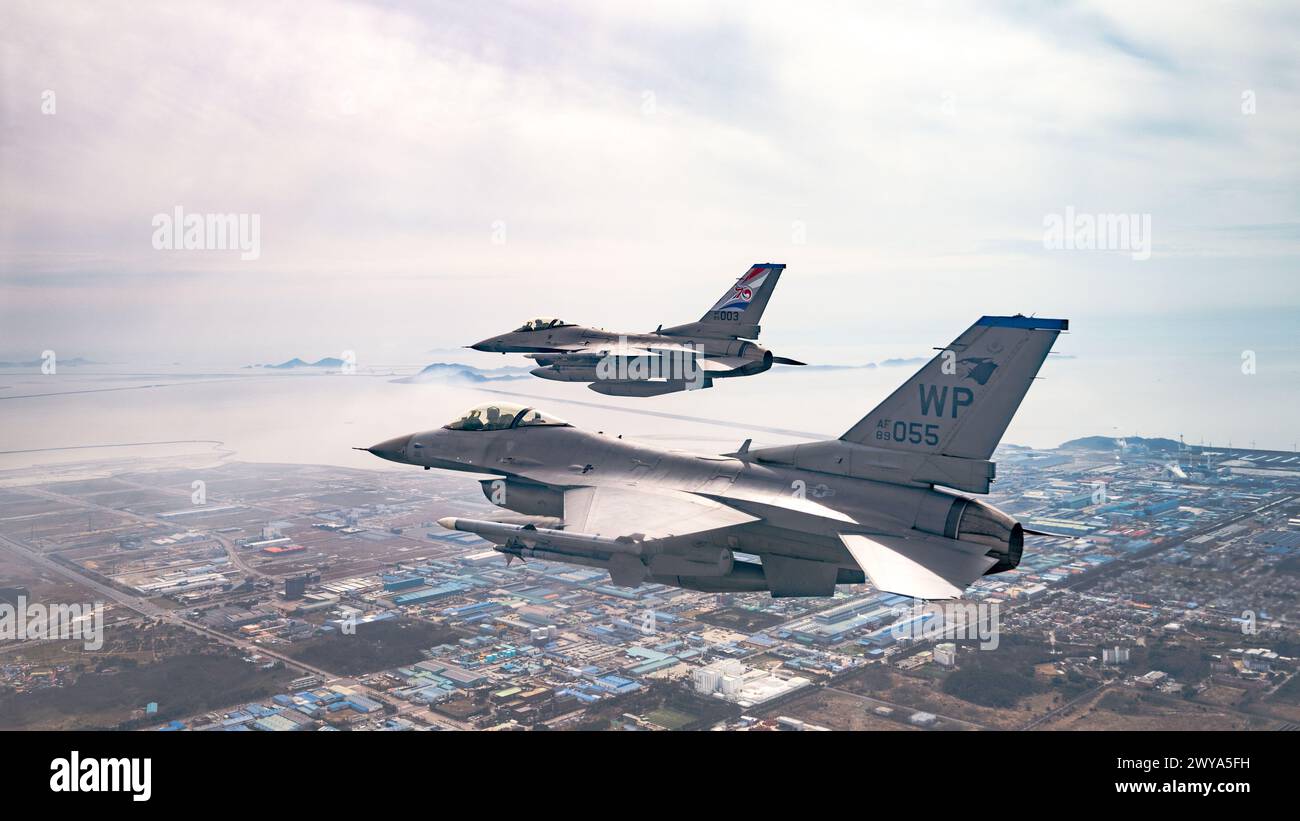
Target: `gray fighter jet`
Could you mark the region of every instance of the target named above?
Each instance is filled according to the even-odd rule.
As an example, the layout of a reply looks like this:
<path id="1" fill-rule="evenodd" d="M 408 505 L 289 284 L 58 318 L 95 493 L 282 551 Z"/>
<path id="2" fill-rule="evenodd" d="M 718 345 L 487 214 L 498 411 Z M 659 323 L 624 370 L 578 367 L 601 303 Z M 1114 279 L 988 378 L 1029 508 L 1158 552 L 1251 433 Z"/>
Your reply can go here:
<path id="1" fill-rule="evenodd" d="M 1021 560 L 1026 530 L 1010 515 L 958 492 L 987 493 L 995 473 L 992 453 L 1066 321 L 1018 316 L 981 318 L 838 439 L 756 449 L 746 440 L 737 452 L 718 456 L 669 451 L 577 428 L 534 408 L 494 403 L 475 408 L 440 429 L 400 436 L 365 449 L 385 459 L 419 466 L 483 474 L 482 490 L 493 503 L 516 513 L 489 519 L 443 518 L 442 527 L 479 534 L 508 556 L 579 564 L 608 570 L 615 585 L 632 586 L 652 582 L 705 591 L 770 591 L 773 596 L 831 596 L 837 585 L 870 581 L 880 590 L 925 599 L 955 598 L 981 576 L 1015 569 Z"/>
<path id="2" fill-rule="evenodd" d="M 753 342 L 760 334 L 759 320 L 785 267 L 779 264 L 756 264 L 740 277 L 698 322 L 666 328 L 661 326 L 652 333 L 624 334 L 570 324 L 554 318 L 533 318 L 515 331 L 486 339 L 468 347 L 486 352 L 523 353 L 539 364 L 531 373 L 537 377 L 561 381 L 588 382 L 591 389 L 602 394 L 624 396 L 655 396 L 679 391 L 712 387 L 713 379 L 753 375 L 770 369 L 773 364 L 804 365 L 796 360 L 777 356 Z"/>

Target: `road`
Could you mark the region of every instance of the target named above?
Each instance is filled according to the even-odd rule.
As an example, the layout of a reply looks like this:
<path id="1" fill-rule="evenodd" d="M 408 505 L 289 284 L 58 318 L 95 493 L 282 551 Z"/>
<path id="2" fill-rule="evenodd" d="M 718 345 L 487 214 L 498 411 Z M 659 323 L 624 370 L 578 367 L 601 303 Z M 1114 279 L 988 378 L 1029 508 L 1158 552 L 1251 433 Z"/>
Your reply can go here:
<path id="1" fill-rule="evenodd" d="M 1052 719 L 1064 714 L 1081 702 L 1099 692 L 1112 684 L 1113 680 L 1106 680 L 1101 683 L 1062 705 L 1029 722 L 1019 729 L 1028 731 Z"/>
<path id="2" fill-rule="evenodd" d="M 144 597 L 126 593 L 65 565 L 13 539 L 0 535 L 0 547 L 37 566 L 62 576 L 85 587 L 104 598 L 134 611 L 142 616 L 185 628 L 215 640 L 246 655 L 258 655 L 273 658 L 283 663 L 289 668 L 320 677 L 323 681 L 356 689 L 366 696 L 392 702 L 386 693 L 356 679 L 305 663 L 271 648 L 225 634 L 183 617 L 179 613 L 159 606 Z M 409 704 L 398 704 L 398 715 L 418 714 L 422 721 L 447 729 L 466 729 L 465 724 Z"/>
<path id="3" fill-rule="evenodd" d="M 920 726 L 910 724 L 906 718 L 915 713 L 922 712 L 928 712 L 944 723 L 969 730 L 987 730 L 991 728 L 971 721 L 955 718 L 946 715 L 934 713 L 930 710 L 898 704 L 831 686 L 827 686 L 823 689 L 843 695 L 852 697 L 865 702 L 873 708 L 882 706 L 889 708 L 894 712 L 890 716 L 885 717 L 910 726 Z"/>

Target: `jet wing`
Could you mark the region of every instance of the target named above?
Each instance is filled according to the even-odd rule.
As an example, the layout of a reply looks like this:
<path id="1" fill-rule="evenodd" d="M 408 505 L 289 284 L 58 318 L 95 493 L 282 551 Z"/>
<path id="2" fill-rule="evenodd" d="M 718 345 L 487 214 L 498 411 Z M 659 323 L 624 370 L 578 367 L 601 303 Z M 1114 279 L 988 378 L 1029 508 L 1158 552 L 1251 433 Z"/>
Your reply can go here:
<path id="1" fill-rule="evenodd" d="M 531 346 L 527 348 L 526 356 L 530 356 L 534 354 L 570 354 L 583 352 L 589 349 L 578 343 L 571 344 L 563 344 L 556 346 Z"/>
<path id="2" fill-rule="evenodd" d="M 811 516 L 851 524 L 859 524 L 851 516 L 812 499 L 786 494 L 775 496 L 763 494 L 759 495 L 746 493 L 743 489 L 731 488 L 725 497 L 713 494 L 698 494 L 707 498 L 721 500 L 725 498 L 728 505 L 743 511 L 751 511 L 767 522 L 779 527 L 792 527 L 802 530 L 797 518 L 791 519 L 791 515 L 798 517 Z"/>
<path id="3" fill-rule="evenodd" d="M 668 342 L 642 346 L 638 345 L 599 344 L 579 346 L 573 346 L 563 349 L 564 353 L 582 356 L 599 357 L 609 356 L 624 357 L 640 357 L 673 353 L 682 353 L 695 354 L 698 350 L 688 345 Z"/>
<path id="4" fill-rule="evenodd" d="M 732 357 L 721 356 L 717 357 L 699 357 L 700 365 L 705 372 L 724 372 L 733 370 L 746 366 L 754 361 L 740 357 Z"/>
<path id="5" fill-rule="evenodd" d="M 635 541 L 663 540 L 691 536 L 701 533 L 758 521 L 758 517 L 739 511 L 718 502 L 683 491 L 655 488 L 623 486 L 591 486 L 570 489 L 564 492 L 564 530 L 609 538 L 627 537 Z"/>
<path id="6" fill-rule="evenodd" d="M 919 533 L 915 536 L 840 534 L 840 539 L 875 587 L 882 591 L 924 599 L 959 599 L 967 587 L 982 576 L 998 560 L 984 555 L 979 546 L 935 536 L 926 536 Z"/>

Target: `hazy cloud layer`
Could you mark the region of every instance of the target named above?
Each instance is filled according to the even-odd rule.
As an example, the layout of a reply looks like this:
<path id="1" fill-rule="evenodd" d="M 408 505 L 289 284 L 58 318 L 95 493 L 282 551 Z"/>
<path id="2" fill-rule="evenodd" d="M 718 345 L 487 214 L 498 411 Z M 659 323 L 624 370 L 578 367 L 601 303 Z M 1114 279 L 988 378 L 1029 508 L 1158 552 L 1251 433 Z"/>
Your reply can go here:
<path id="1" fill-rule="evenodd" d="M 238 362 L 329 355 L 347 347 L 372 360 L 474 341 L 537 313 L 636 328 L 694 319 L 748 263 L 771 259 L 791 266 L 765 324 L 776 338 L 845 350 L 868 341 L 947 341 L 977 313 L 1025 311 L 1081 317 L 1260 311 L 1285 325 L 1300 313 L 1300 69 L 1300 11 L 1293 4 L 1057 3 L 839 5 L 527 3 L 8 3 L 0 11 L 3 82 L 0 104 L 0 357 L 26 358 L 46 347 L 101 358 Z M 241 262 L 236 251 L 155 251 L 150 219 L 179 205 L 192 212 L 260 214 L 261 257 Z M 1071 207 L 1083 213 L 1150 214 L 1152 258 L 1135 262 L 1127 251 L 1044 251 L 1044 217 Z M 57 113 L 41 113 L 51 90 Z"/>

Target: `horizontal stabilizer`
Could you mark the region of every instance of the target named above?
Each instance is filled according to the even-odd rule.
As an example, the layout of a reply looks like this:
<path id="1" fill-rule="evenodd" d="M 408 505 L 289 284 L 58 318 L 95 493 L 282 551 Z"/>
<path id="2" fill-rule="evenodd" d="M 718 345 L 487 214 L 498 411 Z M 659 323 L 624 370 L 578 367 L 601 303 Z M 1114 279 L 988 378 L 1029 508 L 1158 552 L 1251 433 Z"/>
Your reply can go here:
<path id="1" fill-rule="evenodd" d="M 700 357 L 696 359 L 696 366 L 701 368 L 708 373 L 721 373 L 735 370 L 751 364 L 751 360 L 741 357 L 718 356 L 720 357 Z"/>
<path id="2" fill-rule="evenodd" d="M 906 538 L 900 536 L 841 534 L 840 539 L 875 587 L 881 591 L 923 599 L 949 599 L 960 598 L 968 586 L 983 576 L 998 560 L 981 553 L 982 547 L 939 537 L 921 536 Z"/>

